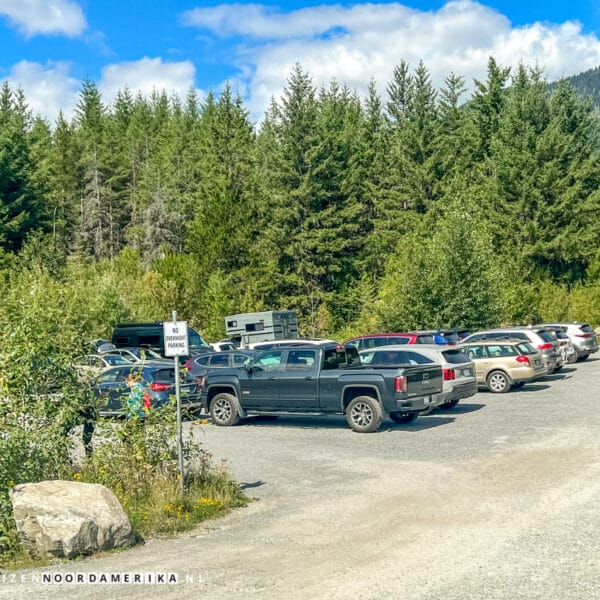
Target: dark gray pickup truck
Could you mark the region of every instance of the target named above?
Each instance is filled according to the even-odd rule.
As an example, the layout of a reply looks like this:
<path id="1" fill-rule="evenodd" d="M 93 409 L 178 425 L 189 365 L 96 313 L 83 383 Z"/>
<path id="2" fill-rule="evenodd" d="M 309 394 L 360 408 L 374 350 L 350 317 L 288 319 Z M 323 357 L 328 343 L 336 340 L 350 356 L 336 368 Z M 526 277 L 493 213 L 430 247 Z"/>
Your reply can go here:
<path id="1" fill-rule="evenodd" d="M 328 342 L 282 347 L 261 353 L 243 367 L 207 373 L 203 381 L 201 397 L 204 410 L 210 413 L 214 425 L 231 426 L 250 414 L 345 414 L 350 427 L 357 432 L 372 432 L 378 430 L 385 415 L 399 423 L 407 423 L 432 406 L 434 395 L 442 391 L 442 371 L 439 365 L 417 365 L 390 369 L 361 367 L 357 351 L 352 347 Z"/>

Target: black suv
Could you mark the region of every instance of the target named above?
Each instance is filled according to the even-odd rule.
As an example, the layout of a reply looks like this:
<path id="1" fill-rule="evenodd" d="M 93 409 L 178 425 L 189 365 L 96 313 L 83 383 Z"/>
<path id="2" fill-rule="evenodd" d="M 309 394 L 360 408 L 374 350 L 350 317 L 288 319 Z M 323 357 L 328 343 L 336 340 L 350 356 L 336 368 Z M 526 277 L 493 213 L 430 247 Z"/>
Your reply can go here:
<path id="1" fill-rule="evenodd" d="M 153 322 L 127 323 L 120 323 L 115 326 L 112 337 L 112 343 L 117 347 L 131 347 L 150 348 L 164 357 L 164 344 L 163 321 L 157 321 Z M 188 326 L 188 337 L 190 354 L 195 355 L 208 352 L 212 352 L 212 348 L 201 336 L 198 332 Z"/>

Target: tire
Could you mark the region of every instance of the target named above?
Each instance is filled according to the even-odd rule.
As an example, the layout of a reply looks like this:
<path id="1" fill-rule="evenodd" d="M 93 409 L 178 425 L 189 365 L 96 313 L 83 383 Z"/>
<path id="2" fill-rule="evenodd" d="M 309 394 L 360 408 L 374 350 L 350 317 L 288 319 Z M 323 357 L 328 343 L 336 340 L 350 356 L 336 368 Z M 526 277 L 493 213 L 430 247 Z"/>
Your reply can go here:
<path id="1" fill-rule="evenodd" d="M 360 396 L 353 399 L 349 404 L 346 411 L 347 422 L 351 429 L 360 433 L 370 433 L 376 431 L 380 426 L 383 420 L 381 405 L 378 400 L 368 396 Z"/>
<path id="2" fill-rule="evenodd" d="M 569 356 L 567 360 L 567 364 L 573 364 L 577 362 L 578 358 L 578 356 L 576 352 Z"/>
<path id="3" fill-rule="evenodd" d="M 518 382 L 513 383 L 511 387 L 514 389 L 518 389 L 523 387 L 524 386 L 526 382 L 522 381 Z"/>
<path id="4" fill-rule="evenodd" d="M 499 370 L 495 370 L 490 373 L 487 378 L 486 383 L 488 388 L 490 392 L 495 393 L 505 393 L 510 389 L 511 385 L 511 381 L 507 374 Z"/>
<path id="5" fill-rule="evenodd" d="M 589 358 L 589 354 L 581 354 L 579 355 L 578 356 L 577 361 L 581 362 L 586 360 Z"/>
<path id="6" fill-rule="evenodd" d="M 391 419 L 395 422 L 401 424 L 406 424 L 411 422 L 415 420 L 419 413 L 414 412 L 410 413 L 390 412 L 389 414 Z"/>
<path id="7" fill-rule="evenodd" d="M 218 393 L 212 400 L 210 406 L 210 415 L 214 424 L 223 427 L 236 425 L 240 419 L 237 397 L 227 393 Z"/>
<path id="8" fill-rule="evenodd" d="M 451 409 L 458 405 L 459 401 L 460 400 L 455 400 L 448 402 L 441 405 L 438 408 L 442 409 L 447 410 Z"/>

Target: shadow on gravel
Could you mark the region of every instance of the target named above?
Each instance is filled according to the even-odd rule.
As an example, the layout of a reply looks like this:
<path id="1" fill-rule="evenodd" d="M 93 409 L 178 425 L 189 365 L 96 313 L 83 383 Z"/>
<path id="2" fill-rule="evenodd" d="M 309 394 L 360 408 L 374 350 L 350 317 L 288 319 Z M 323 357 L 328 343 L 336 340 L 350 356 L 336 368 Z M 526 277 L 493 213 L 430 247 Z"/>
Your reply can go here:
<path id="1" fill-rule="evenodd" d="M 244 490 L 261 487 L 262 486 L 266 484 L 267 483 L 261 480 L 257 480 L 259 481 L 240 483 L 238 487 L 242 490 Z"/>
<path id="2" fill-rule="evenodd" d="M 516 394 L 527 392 L 536 392 L 552 388 L 550 385 L 540 384 L 527 384 L 521 388 L 516 390 L 511 390 Z"/>
<path id="3" fill-rule="evenodd" d="M 442 415 L 453 416 L 461 414 L 464 414 L 480 410 L 486 406 L 485 404 L 475 403 L 463 403 L 462 399 L 457 406 L 451 409 L 444 409 L 436 408 L 433 413 L 433 414 L 438 416 Z"/>
<path id="4" fill-rule="evenodd" d="M 323 428 L 338 429 L 347 429 L 348 425 L 345 418 L 333 416 L 317 416 L 313 417 L 281 415 L 281 416 L 252 416 L 240 421 L 239 426 L 246 427 L 289 427 L 307 429 Z"/>
<path id="5" fill-rule="evenodd" d="M 378 433 L 381 433 L 391 431 L 398 431 L 417 432 L 448 424 L 457 420 L 453 417 L 440 416 L 436 413 L 428 415 L 420 416 L 410 424 L 397 424 L 392 421 L 385 420 Z"/>

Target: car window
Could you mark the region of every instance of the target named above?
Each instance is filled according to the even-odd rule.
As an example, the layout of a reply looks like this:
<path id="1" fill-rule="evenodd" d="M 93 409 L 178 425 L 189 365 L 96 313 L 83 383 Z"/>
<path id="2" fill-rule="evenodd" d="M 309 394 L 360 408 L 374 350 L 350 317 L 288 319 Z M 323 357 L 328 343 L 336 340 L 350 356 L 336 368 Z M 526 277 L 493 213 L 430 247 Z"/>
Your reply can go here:
<path id="1" fill-rule="evenodd" d="M 406 336 L 398 336 L 394 337 L 389 337 L 389 344 L 408 344 L 410 338 Z"/>
<path id="2" fill-rule="evenodd" d="M 210 357 L 209 366 L 214 367 L 229 367 L 229 359 L 228 355 L 222 355 L 218 354 Z"/>
<path id="3" fill-rule="evenodd" d="M 579 327 L 583 333 L 594 333 L 594 331 L 589 324 L 584 324 Z"/>
<path id="4" fill-rule="evenodd" d="M 469 359 L 464 353 L 460 351 L 455 349 L 456 350 L 446 350 L 442 352 L 443 355 L 446 361 L 451 364 L 461 364 L 468 363 Z"/>
<path id="5" fill-rule="evenodd" d="M 553 336 L 550 332 L 546 330 L 542 330 L 537 332 L 540 337 L 546 342 L 553 342 L 555 338 Z"/>
<path id="6" fill-rule="evenodd" d="M 435 361 L 421 354 L 412 351 L 408 352 L 409 362 L 410 365 L 419 364 L 433 364 Z"/>
<path id="7" fill-rule="evenodd" d="M 162 369 L 157 369 L 151 372 L 151 376 L 154 381 L 167 382 L 171 383 L 175 381 L 175 372 L 174 368 L 160 368 Z"/>
<path id="8" fill-rule="evenodd" d="M 198 357 L 195 359 L 195 363 L 200 366 L 206 366 L 208 363 L 210 356 L 211 355 L 205 355 L 203 356 Z"/>
<path id="9" fill-rule="evenodd" d="M 261 369 L 268 372 L 273 371 L 279 371 L 282 358 L 282 351 L 271 351 L 266 353 L 262 355 L 253 363 Z"/>
<path id="10" fill-rule="evenodd" d="M 364 364 L 369 364 L 372 366 L 397 366 L 410 364 L 409 354 L 407 351 L 385 350 L 381 350 L 373 351 L 366 356 L 369 362 Z"/>
<path id="11" fill-rule="evenodd" d="M 470 336 L 469 337 L 469 341 L 478 341 L 484 338 L 485 336 L 485 334 L 474 334 Z"/>
<path id="12" fill-rule="evenodd" d="M 516 349 L 514 346 L 506 345 L 488 345 L 487 350 L 490 357 L 502 357 L 515 356 L 518 354 Z"/>
<path id="13" fill-rule="evenodd" d="M 315 361 L 315 351 L 305 350 L 289 350 L 286 365 L 286 371 L 312 371 Z"/>
<path id="14" fill-rule="evenodd" d="M 114 366 L 121 364 L 129 364 L 129 361 L 124 357 L 120 355 L 112 354 L 110 355 L 104 355 L 104 359 L 109 365 Z"/>
<path id="15" fill-rule="evenodd" d="M 517 339 L 528 340 L 529 338 L 527 334 L 523 332 L 512 332 L 509 334 L 505 333 L 504 335 L 503 333 L 503 337 L 511 337 Z"/>
<path id="16" fill-rule="evenodd" d="M 435 344 L 436 342 L 434 335 L 430 335 L 428 334 L 426 335 L 419 335 L 417 338 L 417 343 L 420 344 Z"/>
<path id="17" fill-rule="evenodd" d="M 243 366 L 247 360 L 249 360 L 251 357 L 247 355 L 241 354 L 234 354 L 233 357 L 233 365 L 236 366 Z"/>
<path id="18" fill-rule="evenodd" d="M 517 350 L 522 354 L 527 355 L 536 354 L 538 351 L 529 343 L 521 343 L 517 345 Z"/>
<path id="19" fill-rule="evenodd" d="M 119 373 L 119 369 L 110 369 L 99 375 L 98 380 L 99 384 L 106 383 L 110 383 L 114 382 L 118 380 Z"/>
<path id="20" fill-rule="evenodd" d="M 444 333 L 443 336 L 449 343 L 454 343 L 458 342 L 459 338 L 458 334 L 456 333 Z"/>
<path id="21" fill-rule="evenodd" d="M 473 360 L 479 360 L 484 359 L 488 357 L 487 350 L 484 346 L 470 346 L 461 350 L 465 353 L 468 359 Z"/>

